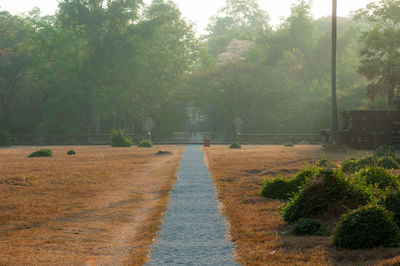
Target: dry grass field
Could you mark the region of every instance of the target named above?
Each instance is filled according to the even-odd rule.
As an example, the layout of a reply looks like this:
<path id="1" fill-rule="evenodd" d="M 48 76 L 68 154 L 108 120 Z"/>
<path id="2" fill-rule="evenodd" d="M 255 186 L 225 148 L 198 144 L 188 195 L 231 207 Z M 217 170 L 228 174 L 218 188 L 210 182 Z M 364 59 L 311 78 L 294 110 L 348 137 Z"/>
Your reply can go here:
<path id="1" fill-rule="evenodd" d="M 141 148 L 113 148 L 102 146 L 91 146 L 61 147 L 49 147 L 55 156 L 48 158 L 27 158 L 37 147 L 16 147 L 0 149 L 0 265 L 141 265 L 146 261 L 152 242 L 155 237 L 169 198 L 169 192 L 172 188 L 184 146 L 157 146 L 149 149 Z M 171 155 L 155 155 L 158 150 L 171 151 Z M 66 151 L 73 148 L 77 155 L 67 156 Z"/>
<path id="2" fill-rule="evenodd" d="M 259 195 L 266 175 L 273 176 L 280 174 L 287 176 L 292 176 L 304 166 L 317 162 L 323 156 L 334 161 L 339 161 L 358 152 L 349 151 L 321 154 L 319 146 L 298 146 L 294 147 L 272 146 L 242 146 L 242 150 L 232 150 L 225 146 L 213 146 L 209 148 L 204 148 L 208 164 L 212 173 L 217 189 L 219 198 L 223 205 L 224 212 L 230 224 L 230 233 L 236 247 L 237 261 L 244 265 L 378 265 L 400 265 L 400 249 L 376 249 L 364 251 L 355 251 L 337 250 L 331 246 L 329 237 L 317 236 L 308 237 L 292 236 L 285 234 L 289 229 L 281 219 L 279 214 L 280 208 L 284 203 L 274 200 L 264 198 Z"/>

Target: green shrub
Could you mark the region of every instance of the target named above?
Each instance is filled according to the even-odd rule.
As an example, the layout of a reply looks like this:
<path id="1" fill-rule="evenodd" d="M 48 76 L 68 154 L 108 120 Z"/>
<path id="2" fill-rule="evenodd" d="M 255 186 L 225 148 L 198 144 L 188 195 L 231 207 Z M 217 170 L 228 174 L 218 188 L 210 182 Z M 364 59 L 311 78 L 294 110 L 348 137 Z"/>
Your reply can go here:
<path id="1" fill-rule="evenodd" d="M 161 151 L 161 150 L 157 152 L 156 155 L 168 155 L 172 153 L 168 151 Z"/>
<path id="2" fill-rule="evenodd" d="M 358 159 L 354 157 L 347 158 L 347 159 L 342 162 L 341 166 L 344 173 L 354 173 L 359 170 L 369 166 L 374 166 L 373 157 L 371 156 L 365 156 L 365 157 Z"/>
<path id="3" fill-rule="evenodd" d="M 337 218 L 344 213 L 346 209 L 355 209 L 370 202 L 372 197 L 368 192 L 346 180 L 341 173 L 341 172 L 329 170 L 321 170 L 315 177 L 309 180 L 299 192 L 291 200 L 282 210 L 283 219 L 290 224 L 295 222 L 301 218 Z"/>
<path id="4" fill-rule="evenodd" d="M 400 226 L 400 191 L 391 191 L 387 193 L 385 198 L 381 204 L 382 205 L 388 210 L 392 212 L 393 212 L 396 223 Z"/>
<path id="5" fill-rule="evenodd" d="M 143 147 L 148 148 L 152 147 L 153 144 L 151 140 L 145 139 L 143 139 L 138 145 L 138 147 Z"/>
<path id="6" fill-rule="evenodd" d="M 284 147 L 294 147 L 294 144 L 292 143 L 286 143 L 285 142 Z"/>
<path id="7" fill-rule="evenodd" d="M 77 153 L 73 150 L 69 150 L 68 152 L 67 150 L 67 155 L 74 155 Z"/>
<path id="8" fill-rule="evenodd" d="M 366 156 L 358 160 L 357 161 L 357 169 L 356 169 L 357 171 L 364 168 L 371 166 L 374 166 L 375 164 L 373 160 L 373 157 L 371 156 Z"/>
<path id="9" fill-rule="evenodd" d="M 389 145 L 381 145 L 376 151 L 376 156 L 379 157 L 391 157 L 395 158 L 395 149 Z"/>
<path id="10" fill-rule="evenodd" d="M 0 147 L 8 147 L 12 145 L 12 144 L 11 140 L 6 132 L 0 132 Z"/>
<path id="11" fill-rule="evenodd" d="M 381 167 L 367 167 L 369 168 L 362 169 L 358 172 L 356 173 L 355 178 L 358 178 L 362 180 L 366 185 L 371 185 L 380 189 L 392 188 L 397 189 L 400 187 L 399 178 L 396 176 L 390 173 L 383 168 Z"/>
<path id="12" fill-rule="evenodd" d="M 355 173 L 357 170 L 357 160 L 351 159 L 343 161 L 341 166 L 344 173 Z"/>
<path id="13" fill-rule="evenodd" d="M 327 168 L 334 168 L 336 167 L 334 163 L 327 159 L 324 159 L 320 160 L 317 164 L 317 166 Z"/>
<path id="14" fill-rule="evenodd" d="M 342 216 L 334 231 L 333 238 L 334 245 L 338 248 L 355 249 L 366 249 L 383 246 L 386 247 L 395 247 L 400 246 L 400 230 L 394 221 L 391 213 L 381 206 L 369 205 L 350 212 Z"/>
<path id="15" fill-rule="evenodd" d="M 277 177 L 273 179 L 265 181 L 262 188 L 261 195 L 265 197 L 274 199 L 285 200 L 289 199 L 292 195 L 294 190 L 293 184 L 289 181 L 291 180 L 281 177 Z"/>
<path id="16" fill-rule="evenodd" d="M 328 227 L 323 225 L 319 220 L 308 218 L 302 218 L 297 221 L 297 222 L 293 224 L 292 233 L 296 235 L 324 235 L 329 234 L 329 230 Z"/>
<path id="17" fill-rule="evenodd" d="M 114 147 L 130 147 L 134 144 L 133 143 L 127 136 L 126 138 L 124 131 L 121 129 L 112 129 L 110 133 L 111 146 Z"/>
<path id="18" fill-rule="evenodd" d="M 232 149 L 241 149 L 241 145 L 239 143 L 235 142 L 233 142 L 230 146 L 229 148 Z"/>
<path id="19" fill-rule="evenodd" d="M 43 149 L 36 151 L 32 153 L 28 156 L 29 158 L 40 157 L 51 157 L 52 155 L 52 151 L 49 149 Z"/>
<path id="20" fill-rule="evenodd" d="M 386 156 L 388 157 L 383 157 L 378 160 L 378 166 L 382 167 L 386 169 L 399 169 L 400 167 L 396 160 L 392 157 L 390 157 Z"/>
<path id="21" fill-rule="evenodd" d="M 262 188 L 261 195 L 269 198 L 283 200 L 287 200 L 291 197 L 295 195 L 300 190 L 302 185 L 304 184 L 311 178 L 316 174 L 317 170 L 314 168 L 304 168 L 304 169 L 297 174 L 297 175 L 290 179 L 285 178 L 281 177 L 278 177 L 274 179 L 265 181 Z"/>

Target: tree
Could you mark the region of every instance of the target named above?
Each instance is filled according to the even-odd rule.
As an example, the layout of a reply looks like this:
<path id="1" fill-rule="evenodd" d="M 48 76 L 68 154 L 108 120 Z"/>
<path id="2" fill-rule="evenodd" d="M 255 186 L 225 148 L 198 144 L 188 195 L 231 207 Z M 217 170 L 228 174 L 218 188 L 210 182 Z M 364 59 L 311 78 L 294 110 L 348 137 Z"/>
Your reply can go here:
<path id="1" fill-rule="evenodd" d="M 331 137 L 331 141 L 336 144 L 340 144 L 340 136 L 338 116 L 337 109 L 336 84 L 336 66 L 337 44 L 337 0 L 332 0 L 332 69 L 331 80 L 332 84 L 331 89 L 331 94 L 332 116 Z"/>
<path id="2" fill-rule="evenodd" d="M 30 59 L 24 49 L 24 43 L 30 38 L 29 31 L 29 26 L 20 18 L 16 16 L 13 16 L 7 12 L 0 12 L 0 95 L 0 120 L 2 125 L 1 127 L 8 130 L 12 127 L 11 115 L 12 115 L 16 102 L 16 98 L 21 88 L 21 83 L 25 77 Z"/>
<path id="3" fill-rule="evenodd" d="M 259 34 L 263 32 L 270 31 L 271 28 L 269 24 L 269 15 L 263 10 L 259 6 L 256 0 L 226 0 L 225 7 L 218 11 L 218 14 L 212 17 L 207 29 L 208 33 L 205 37 L 207 40 L 207 46 L 211 55 L 215 58 L 217 58 L 219 54 L 225 52 L 227 47 L 233 39 L 246 40 L 251 40 Z"/>
<path id="4" fill-rule="evenodd" d="M 367 87 L 366 93 L 369 99 L 373 100 L 378 96 L 383 96 L 387 98 L 389 107 L 392 107 L 396 89 L 400 86 L 400 4 L 400 0 L 382 0 L 379 4 L 371 3 L 366 8 L 358 10 L 356 14 L 355 19 L 359 20 L 365 18 L 373 25 L 372 29 L 365 32 L 362 38 L 365 46 L 360 52 L 361 58 L 361 65 L 358 71 L 367 78 L 370 83 Z"/>

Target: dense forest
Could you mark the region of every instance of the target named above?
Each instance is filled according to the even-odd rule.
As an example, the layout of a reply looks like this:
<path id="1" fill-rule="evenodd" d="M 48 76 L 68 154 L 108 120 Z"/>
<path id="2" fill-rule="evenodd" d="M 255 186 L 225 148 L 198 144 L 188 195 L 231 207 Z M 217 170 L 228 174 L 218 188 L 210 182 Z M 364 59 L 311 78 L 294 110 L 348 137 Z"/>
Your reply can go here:
<path id="1" fill-rule="evenodd" d="M 147 6 L 139 0 L 61 0 L 55 16 L 42 16 L 37 8 L 26 15 L 12 15 L 6 11 L 0 11 L 0 128 L 11 133 L 69 134 L 80 133 L 90 134 L 107 133 L 113 128 L 123 128 L 127 133 L 142 134 L 144 122 L 150 117 L 154 123 L 153 135 L 166 136 L 189 127 L 203 127 L 231 138 L 238 133 L 316 133 L 320 128 L 330 128 L 331 17 L 315 19 L 310 14 L 311 2 L 300 0 L 292 6 L 290 15 L 274 28 L 270 25 L 267 11 L 261 10 L 256 0 L 227 0 L 224 8 L 211 18 L 205 35 L 197 36 L 190 22 L 184 20 L 176 4 L 167 0 L 154 0 Z M 347 18 L 338 18 L 337 94 L 339 110 L 360 109 L 384 109 L 390 106 L 400 80 L 400 12 L 391 12 L 400 8 L 400 0 L 384 0 L 379 4 L 371 4 Z"/>

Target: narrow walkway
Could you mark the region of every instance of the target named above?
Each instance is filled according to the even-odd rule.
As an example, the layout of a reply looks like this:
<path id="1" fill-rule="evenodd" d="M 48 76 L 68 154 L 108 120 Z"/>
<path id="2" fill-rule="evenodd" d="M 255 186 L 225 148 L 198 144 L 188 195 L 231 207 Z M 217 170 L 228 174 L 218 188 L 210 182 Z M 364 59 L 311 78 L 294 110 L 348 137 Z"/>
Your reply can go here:
<path id="1" fill-rule="evenodd" d="M 204 154 L 199 145 L 189 145 L 184 152 L 178 174 L 178 179 L 171 194 L 170 201 L 167 211 L 163 220 L 163 224 L 159 233 L 158 239 L 153 246 L 149 265 L 237 265 L 233 258 L 233 245 L 226 238 L 227 229 L 224 220 L 219 211 L 216 191 L 209 172 L 204 162 Z"/>

